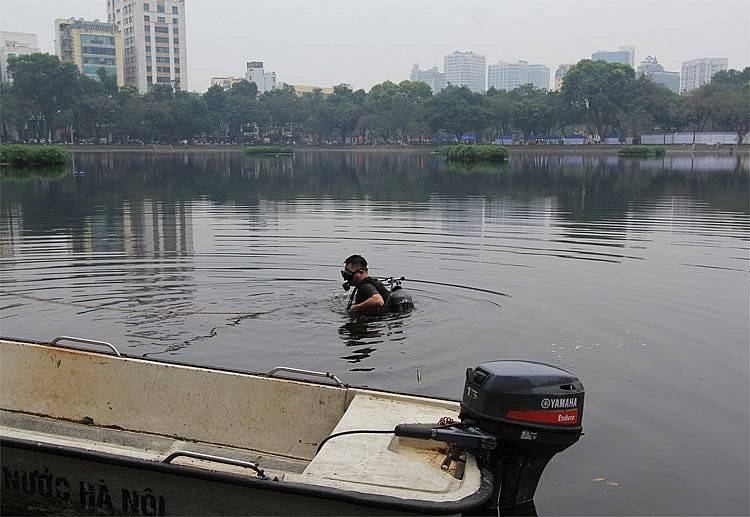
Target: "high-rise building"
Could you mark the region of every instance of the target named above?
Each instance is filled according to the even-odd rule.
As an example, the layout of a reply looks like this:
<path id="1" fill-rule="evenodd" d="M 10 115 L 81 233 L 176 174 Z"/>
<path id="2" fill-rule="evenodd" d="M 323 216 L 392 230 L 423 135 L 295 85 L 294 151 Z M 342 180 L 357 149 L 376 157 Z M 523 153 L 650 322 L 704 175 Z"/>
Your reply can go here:
<path id="1" fill-rule="evenodd" d="M 493 87 L 496 89 L 510 91 L 523 85 L 527 84 L 531 84 L 536 88 L 543 89 L 549 89 L 549 81 L 550 73 L 549 69 L 546 65 L 536 64 L 529 65 L 526 61 L 519 61 L 516 63 L 500 62 L 488 66 L 488 87 Z"/>
<path id="2" fill-rule="evenodd" d="M 55 19 L 55 47 L 56 55 L 63 61 L 70 61 L 75 63 L 83 75 L 99 80 L 98 71 L 103 68 L 108 75 L 115 77 L 119 86 L 124 85 L 123 57 L 123 40 L 122 33 L 116 30 L 115 24 L 97 20 L 91 21 L 80 19 Z"/>
<path id="3" fill-rule="evenodd" d="M 106 0 L 107 4 L 108 21 L 115 24 L 117 29 L 122 32 L 124 44 L 124 70 L 125 84 L 136 85 L 140 92 L 145 92 L 152 84 L 171 84 L 175 89 L 186 90 L 188 86 L 187 59 L 185 25 L 185 0 Z"/>
<path id="4" fill-rule="evenodd" d="M 572 68 L 573 64 L 560 64 L 557 69 L 555 73 L 554 84 L 554 90 L 559 91 L 562 87 L 564 78 L 568 71 Z"/>
<path id="5" fill-rule="evenodd" d="M 619 48 L 619 50 L 613 51 L 604 51 L 602 50 L 592 53 L 591 58 L 593 60 L 601 60 L 614 63 L 622 63 L 634 67 L 635 46 L 624 46 Z"/>
<path id="6" fill-rule="evenodd" d="M 659 64 L 656 57 L 648 56 L 639 66 L 637 71 L 638 75 L 642 75 L 647 77 L 653 82 L 664 86 L 676 93 L 680 93 L 680 73 L 665 71 L 663 66 Z"/>
<path id="7" fill-rule="evenodd" d="M 548 90 L 550 87 L 550 69 L 548 66 L 541 64 L 531 64 L 529 67 L 529 81 L 535 88 Z"/>
<path id="8" fill-rule="evenodd" d="M 436 66 L 426 70 L 420 70 L 419 64 L 414 64 L 411 72 L 410 79 L 412 82 L 419 81 L 424 82 L 431 87 L 433 94 L 439 93 L 442 88 L 444 81 L 444 74 L 440 72 Z"/>
<path id="9" fill-rule="evenodd" d="M 12 80 L 8 75 L 7 68 L 9 58 L 39 52 L 38 43 L 38 39 L 37 34 L 0 31 L 0 79 L 4 82 Z"/>
<path id="10" fill-rule="evenodd" d="M 275 72 L 264 72 L 264 65 L 262 61 L 248 61 L 246 64 L 246 70 L 245 79 L 250 82 L 254 82 L 256 85 L 259 93 L 264 93 L 277 87 L 277 80 Z"/>
<path id="11" fill-rule="evenodd" d="M 718 72 L 728 68 L 728 62 L 727 58 L 702 58 L 683 62 L 681 73 L 681 92 L 687 92 L 698 88 L 704 84 L 710 83 L 713 76 Z"/>
<path id="12" fill-rule="evenodd" d="M 486 86 L 486 78 L 487 72 L 485 56 L 477 54 L 473 52 L 464 52 L 456 51 L 444 57 L 444 68 L 445 84 L 457 86 L 466 86 L 471 90 L 478 93 L 484 93 Z"/>

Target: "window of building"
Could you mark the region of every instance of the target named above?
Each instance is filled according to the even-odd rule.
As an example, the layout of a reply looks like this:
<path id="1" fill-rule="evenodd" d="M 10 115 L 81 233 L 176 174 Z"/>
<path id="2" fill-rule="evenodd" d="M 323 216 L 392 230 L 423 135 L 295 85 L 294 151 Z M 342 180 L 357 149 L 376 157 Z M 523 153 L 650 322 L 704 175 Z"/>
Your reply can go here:
<path id="1" fill-rule="evenodd" d="M 179 47 L 176 47 L 173 49 L 175 54 L 179 54 Z"/>
<path id="2" fill-rule="evenodd" d="M 180 68 L 178 67 L 175 68 L 175 73 L 180 73 Z"/>
<path id="3" fill-rule="evenodd" d="M 156 48 L 156 52 L 159 53 L 169 53 L 169 48 L 167 47 L 161 47 L 157 46 Z"/>
<path id="4" fill-rule="evenodd" d="M 101 47 L 97 47 L 83 46 L 82 49 L 83 54 L 107 55 L 115 55 L 115 48 Z"/>
<path id="5" fill-rule="evenodd" d="M 114 45 L 115 43 L 114 37 L 88 34 L 81 34 L 81 42 L 84 44 L 107 45 Z"/>
<path id="6" fill-rule="evenodd" d="M 169 31 L 168 27 L 160 27 L 158 26 L 154 28 L 155 32 L 162 33 L 168 33 Z"/>
<path id="7" fill-rule="evenodd" d="M 165 18 L 166 17 L 157 17 L 157 22 L 160 23 L 166 23 Z"/>
<path id="8" fill-rule="evenodd" d="M 169 38 L 167 37 L 161 37 L 157 36 L 154 38 L 156 43 L 169 43 Z"/>
<path id="9" fill-rule="evenodd" d="M 146 70 L 147 72 L 151 72 L 152 70 L 152 66 L 146 66 Z"/>
<path id="10" fill-rule="evenodd" d="M 145 46 L 145 51 L 147 52 L 151 52 L 151 50 L 152 50 L 150 45 L 146 45 L 148 46 Z"/>
<path id="11" fill-rule="evenodd" d="M 174 24 L 178 24 L 178 18 L 172 18 L 172 23 Z"/>
<path id="12" fill-rule="evenodd" d="M 180 44 L 179 43 L 179 38 L 173 38 L 173 43 L 176 45 Z"/>
<path id="13" fill-rule="evenodd" d="M 167 83 L 171 82 L 170 78 L 168 77 L 158 77 L 157 75 L 157 83 Z"/>
<path id="14" fill-rule="evenodd" d="M 150 7 L 148 3 L 144 3 L 143 6 L 143 8 L 145 12 L 149 12 L 150 11 Z"/>
<path id="15" fill-rule="evenodd" d="M 151 76 L 148 76 L 147 79 L 148 84 L 152 84 L 152 80 Z"/>
<path id="16" fill-rule="evenodd" d="M 156 61 L 160 63 L 168 63 L 170 62 L 170 58 L 168 57 L 162 57 L 158 56 L 157 58 L 156 56 Z"/>
<path id="17" fill-rule="evenodd" d="M 170 73 L 170 67 L 161 67 L 157 66 L 157 73 Z"/>
<path id="18" fill-rule="evenodd" d="M 164 13 L 165 11 L 165 6 L 162 4 L 157 4 L 157 12 Z"/>
<path id="19" fill-rule="evenodd" d="M 145 38 L 145 42 L 149 42 L 151 41 L 151 37 L 150 35 L 146 35 Z"/>
<path id="20" fill-rule="evenodd" d="M 144 29 L 146 32 L 150 32 L 151 28 L 150 25 L 146 25 L 144 28 Z"/>
<path id="21" fill-rule="evenodd" d="M 144 15 L 144 20 L 145 22 L 149 22 L 150 20 L 150 16 L 148 15 Z"/>
<path id="22" fill-rule="evenodd" d="M 173 34 L 178 34 L 179 32 L 179 31 L 178 27 L 173 27 Z"/>
<path id="23" fill-rule="evenodd" d="M 174 58 L 174 60 L 173 60 L 175 64 L 180 64 L 180 58 Z"/>
<path id="24" fill-rule="evenodd" d="M 176 6 L 172 6 L 172 14 L 178 14 L 178 7 Z"/>

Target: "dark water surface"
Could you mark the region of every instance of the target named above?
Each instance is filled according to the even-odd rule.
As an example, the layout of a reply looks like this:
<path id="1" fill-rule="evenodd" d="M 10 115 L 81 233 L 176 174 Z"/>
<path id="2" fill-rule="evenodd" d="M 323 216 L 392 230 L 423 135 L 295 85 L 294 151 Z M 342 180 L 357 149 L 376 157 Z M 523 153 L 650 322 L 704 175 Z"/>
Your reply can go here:
<path id="1" fill-rule="evenodd" d="M 455 169 L 428 152 L 306 152 L 288 158 L 248 159 L 239 154 L 77 153 L 74 166 L 86 176 L 3 181 L 0 221 L 2 335 L 40 339 L 69 334 L 114 342 L 127 354 L 254 371 L 281 365 L 334 372 L 351 384 L 459 399 L 465 368 L 492 359 L 530 359 L 556 364 L 580 376 L 586 388 L 585 437 L 576 445 L 556 457 L 543 476 L 535 503 L 541 514 L 748 514 L 748 367 L 748 285 L 750 224 L 747 157 L 675 157 L 639 161 L 597 156 L 515 156 L 504 168 Z M 347 295 L 339 288 L 341 259 L 356 251 L 369 258 L 372 273 L 476 287 L 505 295 L 427 283 L 407 282 L 418 308 L 408 316 L 377 321 L 352 321 L 343 313 Z"/>

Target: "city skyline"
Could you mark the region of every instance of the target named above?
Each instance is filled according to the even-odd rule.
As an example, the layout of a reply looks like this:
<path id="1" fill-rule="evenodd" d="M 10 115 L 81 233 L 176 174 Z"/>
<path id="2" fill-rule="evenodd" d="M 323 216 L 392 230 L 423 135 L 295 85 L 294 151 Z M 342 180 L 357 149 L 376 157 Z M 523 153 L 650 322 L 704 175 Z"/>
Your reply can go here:
<path id="1" fill-rule="evenodd" d="M 548 66 L 552 72 L 562 63 L 573 63 L 590 57 L 594 51 L 636 46 L 635 63 L 655 54 L 666 70 L 680 70 L 682 62 L 707 57 L 727 57 L 729 68 L 743 68 L 750 63 L 750 7 L 743 2 L 731 0 L 705 5 L 699 2 L 680 1 L 680 11 L 689 12 L 690 16 L 678 16 L 673 5 L 654 4 L 639 0 L 618 6 L 617 25 L 612 25 L 611 6 L 584 1 L 586 17 L 579 10 L 549 2 L 535 2 L 533 20 L 526 3 L 510 2 L 501 9 L 486 1 L 469 2 L 469 8 L 455 13 L 455 3 L 414 0 L 394 11 L 391 0 L 355 7 L 336 0 L 322 5 L 289 1 L 254 8 L 244 2 L 229 0 L 222 1 L 186 0 L 187 19 L 186 36 L 189 55 L 190 90 L 206 91 L 212 77 L 236 74 L 251 58 L 264 61 L 267 69 L 275 71 L 280 82 L 329 86 L 343 82 L 364 89 L 386 80 L 399 81 L 407 78 L 415 62 L 425 69 L 441 65 L 444 56 L 458 49 L 486 56 L 487 63 L 523 60 Z M 41 50 L 54 54 L 54 19 L 72 17 L 106 21 L 106 0 L 68 0 L 63 3 L 46 0 L 0 0 L 0 30 L 37 33 Z M 263 19 L 249 32 L 242 26 L 250 19 Z M 504 31 L 493 30 L 492 23 L 501 23 Z M 305 24 L 288 23 L 292 19 L 305 19 Z M 720 23 L 705 24 L 706 19 L 722 20 Z M 431 30 L 413 31 L 415 24 Z"/>

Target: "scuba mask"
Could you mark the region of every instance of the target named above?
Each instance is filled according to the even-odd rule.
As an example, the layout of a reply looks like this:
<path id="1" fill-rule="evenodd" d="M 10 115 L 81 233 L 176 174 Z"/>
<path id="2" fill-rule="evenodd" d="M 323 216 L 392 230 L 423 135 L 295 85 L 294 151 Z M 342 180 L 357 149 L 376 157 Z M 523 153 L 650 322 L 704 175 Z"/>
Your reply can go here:
<path id="1" fill-rule="evenodd" d="M 342 278 L 346 281 L 342 284 L 343 290 L 348 291 L 352 285 L 358 285 L 358 282 L 354 282 L 354 275 L 365 270 L 359 270 L 356 272 L 352 272 L 345 269 L 341 271 Z"/>

